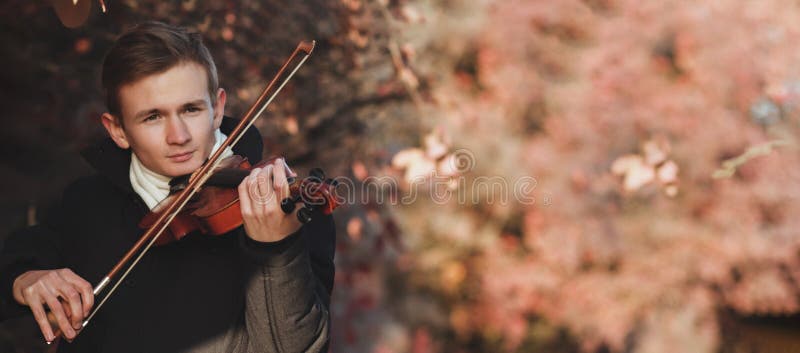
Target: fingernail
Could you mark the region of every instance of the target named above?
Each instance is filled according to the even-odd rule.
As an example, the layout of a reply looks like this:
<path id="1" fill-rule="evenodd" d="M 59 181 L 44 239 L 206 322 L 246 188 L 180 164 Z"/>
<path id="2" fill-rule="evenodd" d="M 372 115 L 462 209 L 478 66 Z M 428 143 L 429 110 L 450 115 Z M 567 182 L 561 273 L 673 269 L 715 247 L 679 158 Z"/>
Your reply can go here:
<path id="1" fill-rule="evenodd" d="M 252 173 L 253 176 L 257 175 L 262 172 L 262 169 L 260 168 L 256 168 Z"/>

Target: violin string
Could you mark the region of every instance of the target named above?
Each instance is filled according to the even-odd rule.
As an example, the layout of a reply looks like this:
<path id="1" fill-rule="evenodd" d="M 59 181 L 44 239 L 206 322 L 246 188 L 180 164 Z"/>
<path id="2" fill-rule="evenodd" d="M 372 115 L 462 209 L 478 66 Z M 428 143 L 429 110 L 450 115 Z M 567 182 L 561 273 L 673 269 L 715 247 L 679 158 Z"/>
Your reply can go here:
<path id="1" fill-rule="evenodd" d="M 110 297 L 147 252 L 162 234 L 167 227 L 189 200 L 207 180 L 211 173 L 208 173 L 205 178 L 199 181 L 194 189 L 190 191 L 189 195 L 177 209 L 168 218 L 161 226 L 159 230 L 139 253 L 126 270 L 103 297 L 103 298 L 88 317 L 81 323 L 84 328 L 89 322 L 99 311 L 99 310 Z M 276 90 L 254 116 L 243 131 L 247 131 L 272 101 L 308 58 L 311 54 L 306 54 L 301 60 L 299 64 L 295 67 Z M 244 133 L 240 133 L 228 147 L 236 145 Z M 209 170 L 213 170 L 221 161 L 221 159 L 217 159 Z"/>

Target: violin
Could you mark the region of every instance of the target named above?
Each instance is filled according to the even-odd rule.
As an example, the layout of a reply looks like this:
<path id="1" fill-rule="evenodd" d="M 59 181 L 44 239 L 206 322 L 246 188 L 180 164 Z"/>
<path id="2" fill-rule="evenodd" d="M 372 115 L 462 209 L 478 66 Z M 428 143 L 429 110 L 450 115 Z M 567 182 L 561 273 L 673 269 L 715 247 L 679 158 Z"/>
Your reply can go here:
<path id="1" fill-rule="evenodd" d="M 217 170 L 209 177 L 204 186 L 175 217 L 155 243 L 156 247 L 177 241 L 192 232 L 209 235 L 222 235 L 235 229 L 243 224 L 237 187 L 250 173 L 253 168 L 259 168 L 273 163 L 278 157 L 273 157 L 252 166 L 245 157 L 234 155 L 222 161 L 223 167 Z M 291 195 L 281 200 L 281 209 L 286 215 L 294 212 L 298 203 L 302 202 L 303 206 L 296 213 L 298 220 L 303 224 L 309 223 L 317 212 L 328 216 L 340 204 L 335 197 L 334 190 L 338 183 L 335 179 L 326 178 L 321 168 L 313 168 L 310 172 L 310 176 L 300 181 L 294 174 L 286 177 Z M 171 197 L 167 197 L 140 221 L 139 227 L 143 229 L 150 228 L 160 216 L 164 206 L 173 201 Z M 170 191 L 171 195 L 186 189 L 190 176 L 174 178 L 170 183 Z M 293 174 L 289 168 L 289 174 Z"/>
<path id="2" fill-rule="evenodd" d="M 81 324 L 85 327 L 152 246 L 156 244 L 166 244 L 178 240 L 194 231 L 215 235 L 223 234 L 241 225 L 243 221 L 236 188 L 253 167 L 244 157 L 234 156 L 222 159 L 223 151 L 235 145 L 248 129 L 263 112 L 285 85 L 309 57 L 315 46 L 315 41 L 301 41 L 241 120 L 217 149 L 197 171 L 187 177 L 177 178 L 172 186 L 174 192 L 158 206 L 156 211 L 149 214 L 139 223 L 147 229 L 140 238 L 97 285 L 93 289 L 93 295 L 98 296 L 114 279 L 114 283 Z M 335 180 L 326 178 L 321 169 L 314 168 L 308 177 L 298 181 L 296 177 L 287 180 L 290 187 L 290 196 L 281 201 L 281 210 L 287 214 L 293 212 L 298 203 L 304 204 L 296 214 L 301 223 L 309 222 L 315 213 L 330 214 L 339 204 L 333 194 L 333 190 L 337 184 Z M 304 54 L 278 85 L 279 80 L 300 53 Z M 259 168 L 271 162 L 274 158 L 255 165 Z M 48 318 L 52 325 L 57 321 L 50 312 Z M 57 328 L 54 332 L 57 340 L 62 334 Z"/>

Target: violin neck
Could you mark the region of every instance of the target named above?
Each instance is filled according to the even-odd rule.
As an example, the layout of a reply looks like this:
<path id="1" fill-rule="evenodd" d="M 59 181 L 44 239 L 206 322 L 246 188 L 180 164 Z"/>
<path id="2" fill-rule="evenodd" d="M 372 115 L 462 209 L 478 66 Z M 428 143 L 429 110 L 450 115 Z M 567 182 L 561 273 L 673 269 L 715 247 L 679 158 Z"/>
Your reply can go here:
<path id="1" fill-rule="evenodd" d="M 227 188 L 236 188 L 251 172 L 251 170 L 243 169 L 223 169 L 215 172 L 204 184 L 204 186 L 209 186 Z M 171 192 L 177 192 L 185 188 L 189 178 L 188 174 L 187 176 L 176 178 L 171 183 Z M 286 179 L 291 186 L 295 182 L 296 178 L 291 176 Z"/>
<path id="2" fill-rule="evenodd" d="M 215 172 L 212 176 L 211 175 L 204 185 L 207 186 L 211 186 L 233 188 L 238 187 L 242 180 L 250 174 L 250 170 L 240 169 L 224 169 Z"/>

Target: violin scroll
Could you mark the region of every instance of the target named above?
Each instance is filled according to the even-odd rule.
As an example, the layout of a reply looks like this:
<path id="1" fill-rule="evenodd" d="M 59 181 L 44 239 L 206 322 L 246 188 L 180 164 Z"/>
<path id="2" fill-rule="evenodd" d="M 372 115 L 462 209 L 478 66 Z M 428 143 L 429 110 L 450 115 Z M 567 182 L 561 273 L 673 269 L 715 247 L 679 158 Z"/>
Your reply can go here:
<path id="1" fill-rule="evenodd" d="M 281 203 L 281 207 L 284 212 L 288 214 L 294 211 L 294 206 L 298 201 L 302 201 L 304 206 L 296 213 L 299 221 L 304 224 L 311 221 L 314 213 L 320 212 L 326 215 L 331 214 L 335 208 L 340 205 L 335 196 L 335 188 L 339 183 L 334 179 L 326 178 L 324 173 L 321 168 L 314 168 L 309 172 L 310 176 L 302 180 L 298 186 L 298 191 L 294 192 L 293 188 L 290 184 L 290 191 L 292 196 L 285 198 Z"/>

